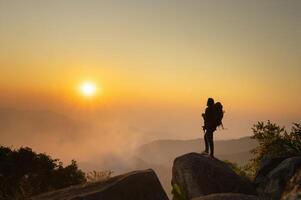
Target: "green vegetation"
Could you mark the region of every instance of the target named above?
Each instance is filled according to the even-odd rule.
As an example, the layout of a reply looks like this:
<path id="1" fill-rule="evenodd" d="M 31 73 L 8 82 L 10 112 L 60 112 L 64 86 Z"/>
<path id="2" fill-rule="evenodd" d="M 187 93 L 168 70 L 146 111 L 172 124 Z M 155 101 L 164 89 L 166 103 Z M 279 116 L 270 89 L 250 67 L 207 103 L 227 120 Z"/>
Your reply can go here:
<path id="1" fill-rule="evenodd" d="M 181 189 L 178 184 L 172 184 L 172 189 L 171 193 L 172 193 L 174 199 L 177 200 L 187 200 L 186 196 Z"/>
<path id="2" fill-rule="evenodd" d="M 284 127 L 281 127 L 274 123 L 268 122 L 266 123 L 262 122 L 258 122 L 252 129 L 254 134 L 251 138 L 257 140 L 259 144 L 256 148 L 251 151 L 254 157 L 248 165 L 247 168 L 250 174 L 255 174 L 262 160 L 265 159 L 280 157 L 289 157 L 301 155 L 301 124 L 294 123 L 292 128 L 290 132 L 287 132 Z"/>
<path id="3" fill-rule="evenodd" d="M 29 148 L 22 148 L 15 150 L 9 149 L 11 148 L 0 146 L 0 199 L 13 199 L 17 200 L 21 199 L 25 199 L 31 196 L 45 192 L 62 188 L 69 186 L 86 182 L 85 174 L 80 170 L 78 168 L 76 161 L 72 160 L 71 164 L 65 167 L 63 165 L 58 159 L 53 159 L 49 156 L 42 153 L 38 154 L 34 152 Z"/>
<path id="4" fill-rule="evenodd" d="M 254 178 L 262 160 L 265 159 L 270 159 L 280 157 L 284 157 L 301 156 L 301 124 L 297 123 L 294 123 L 292 128 L 289 133 L 284 127 L 281 127 L 274 123 L 268 121 L 267 123 L 259 122 L 253 126 L 253 136 L 250 138 L 257 140 L 259 145 L 254 149 L 250 152 L 253 154 L 253 157 L 247 165 L 241 167 L 234 163 L 227 162 L 236 173 L 250 179 Z"/>
<path id="5" fill-rule="evenodd" d="M 239 166 L 237 163 L 228 161 L 229 160 L 224 160 L 225 163 L 229 166 L 230 166 L 231 169 L 237 173 L 235 174 L 237 174 L 242 177 L 248 180 L 251 180 L 252 178 L 250 174 L 248 172 L 247 168 L 244 166 Z"/>

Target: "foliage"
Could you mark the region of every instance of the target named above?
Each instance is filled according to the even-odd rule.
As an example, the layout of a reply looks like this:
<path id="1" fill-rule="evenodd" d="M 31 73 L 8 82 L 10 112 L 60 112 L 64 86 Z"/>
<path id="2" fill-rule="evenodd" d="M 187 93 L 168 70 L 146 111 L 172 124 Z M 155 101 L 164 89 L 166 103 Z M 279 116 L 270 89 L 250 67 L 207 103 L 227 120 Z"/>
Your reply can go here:
<path id="1" fill-rule="evenodd" d="M 178 184 L 172 184 L 172 190 L 171 192 L 173 196 L 173 199 L 178 200 L 187 200 L 187 198 L 184 193 L 181 189 Z"/>
<path id="2" fill-rule="evenodd" d="M 225 161 L 237 174 L 250 180 L 254 178 L 262 160 L 280 157 L 284 157 L 301 156 L 301 124 L 297 123 L 293 123 L 293 127 L 289 133 L 284 127 L 281 127 L 274 123 L 267 121 L 267 123 L 259 122 L 252 127 L 253 135 L 251 138 L 257 140 L 258 145 L 255 149 L 251 150 L 253 157 L 248 164 L 244 166 L 240 166 L 235 163 L 232 163 L 228 161 Z"/>
<path id="3" fill-rule="evenodd" d="M 287 132 L 284 127 L 281 127 L 274 123 L 268 121 L 267 123 L 259 122 L 253 126 L 252 131 L 253 129 L 253 136 L 250 138 L 257 140 L 259 144 L 256 148 L 251 151 L 254 157 L 249 164 L 245 168 L 248 172 L 254 175 L 256 172 L 262 160 L 264 159 L 280 157 L 289 157 L 301 155 L 301 124 L 294 123 L 292 128 L 290 132 Z"/>
<path id="4" fill-rule="evenodd" d="M 104 181 L 110 178 L 113 173 L 113 171 L 110 170 L 106 171 L 100 171 L 102 172 L 94 171 L 86 173 L 86 179 L 89 183 L 90 182 Z"/>
<path id="5" fill-rule="evenodd" d="M 228 161 L 229 160 L 224 160 L 224 161 L 232 170 L 236 172 L 236 174 L 237 174 L 243 178 L 248 179 L 246 180 L 251 180 L 252 178 L 251 174 L 249 173 L 248 172 L 248 171 L 245 166 L 239 166 L 237 163 Z"/>
<path id="6" fill-rule="evenodd" d="M 43 153 L 36 153 L 32 151 L 32 149 L 25 147 L 15 150 L 9 149 L 11 148 L 0 146 L 0 199 L 25 199 L 30 196 L 49 191 L 85 182 L 86 181 L 84 173 L 80 170 L 78 168 L 76 161 L 72 160 L 71 164 L 65 167 L 63 165 L 58 159 L 53 159 L 49 156 Z"/>

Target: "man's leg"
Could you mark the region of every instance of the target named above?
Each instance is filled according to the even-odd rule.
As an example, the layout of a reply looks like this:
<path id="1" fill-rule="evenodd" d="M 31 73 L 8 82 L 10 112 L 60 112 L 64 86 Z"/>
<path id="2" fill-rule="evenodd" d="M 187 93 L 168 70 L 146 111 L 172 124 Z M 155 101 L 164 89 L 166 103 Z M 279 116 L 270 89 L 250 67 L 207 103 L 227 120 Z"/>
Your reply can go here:
<path id="1" fill-rule="evenodd" d="M 204 135 L 205 151 L 203 152 L 208 153 L 209 151 L 209 147 L 207 135 L 207 130 Z"/>
<path id="2" fill-rule="evenodd" d="M 213 131 L 209 130 L 206 134 L 207 134 L 207 141 L 209 145 L 210 149 L 210 155 L 213 156 L 214 156 L 214 148 L 213 135 Z"/>

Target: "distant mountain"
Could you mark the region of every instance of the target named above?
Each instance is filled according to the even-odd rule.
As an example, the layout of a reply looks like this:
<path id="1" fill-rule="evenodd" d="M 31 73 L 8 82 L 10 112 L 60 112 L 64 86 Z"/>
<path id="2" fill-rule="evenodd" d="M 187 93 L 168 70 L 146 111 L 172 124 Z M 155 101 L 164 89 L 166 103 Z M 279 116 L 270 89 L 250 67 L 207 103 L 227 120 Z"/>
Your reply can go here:
<path id="1" fill-rule="evenodd" d="M 179 156 L 191 152 L 202 152 L 204 149 L 204 143 L 203 139 L 195 139 L 191 140 L 160 140 L 154 141 L 150 143 L 145 144 L 139 147 L 136 152 L 136 167 L 141 169 L 146 168 L 153 168 L 158 175 L 162 184 L 166 191 L 170 197 L 171 185 L 170 183 L 171 179 L 171 170 L 174 159 Z M 236 163 L 240 165 L 245 165 L 251 158 L 250 150 L 257 146 L 257 142 L 253 140 L 249 137 L 244 137 L 239 139 L 223 140 L 215 141 L 215 149 L 216 157 L 222 160 L 227 160 Z"/>
<path id="2" fill-rule="evenodd" d="M 192 152 L 202 152 L 204 149 L 204 143 L 203 139 L 196 139 L 192 140 L 159 140 L 140 146 L 137 150 L 137 157 L 149 162 L 156 164 L 165 165 L 170 165 L 177 156 L 187 153 Z M 257 143 L 249 137 L 242 137 L 244 138 L 229 140 L 223 140 L 215 141 L 215 153 L 217 157 L 221 159 L 226 158 L 230 160 L 239 164 L 244 164 L 248 161 L 246 159 L 251 157 L 249 151 L 255 147 L 256 147 Z"/>

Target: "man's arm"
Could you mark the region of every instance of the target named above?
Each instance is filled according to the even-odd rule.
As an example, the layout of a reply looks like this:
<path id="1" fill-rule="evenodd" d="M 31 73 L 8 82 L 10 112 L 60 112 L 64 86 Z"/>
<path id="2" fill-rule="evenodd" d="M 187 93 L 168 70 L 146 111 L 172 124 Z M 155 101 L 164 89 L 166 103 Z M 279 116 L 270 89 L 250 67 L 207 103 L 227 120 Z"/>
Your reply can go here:
<path id="1" fill-rule="evenodd" d="M 202 114 L 204 121 L 203 131 L 204 129 L 205 131 L 208 127 L 208 113 L 209 115 L 208 110 L 208 106 L 205 110 L 205 113 Z"/>

